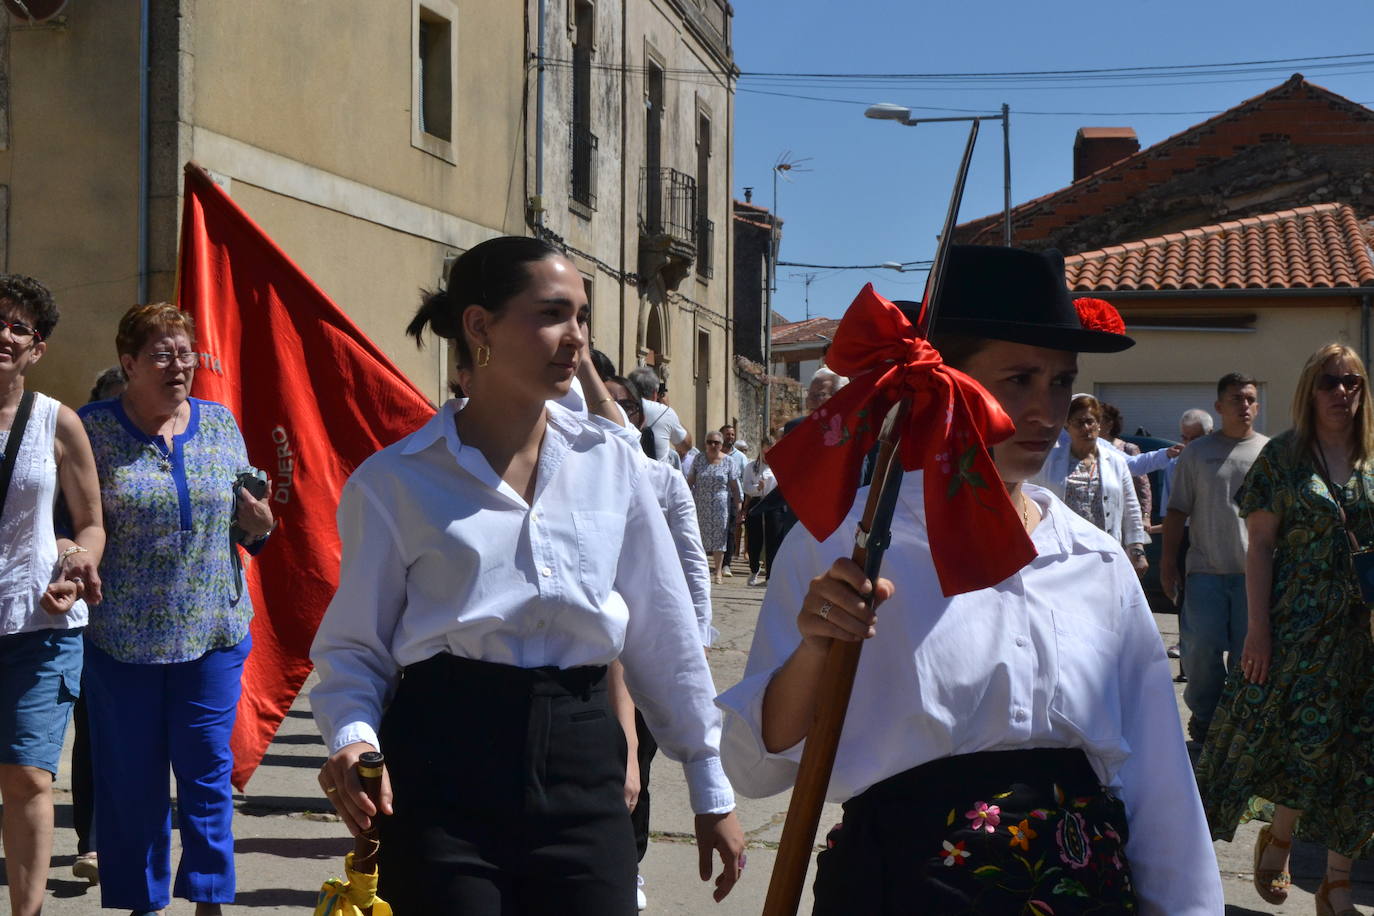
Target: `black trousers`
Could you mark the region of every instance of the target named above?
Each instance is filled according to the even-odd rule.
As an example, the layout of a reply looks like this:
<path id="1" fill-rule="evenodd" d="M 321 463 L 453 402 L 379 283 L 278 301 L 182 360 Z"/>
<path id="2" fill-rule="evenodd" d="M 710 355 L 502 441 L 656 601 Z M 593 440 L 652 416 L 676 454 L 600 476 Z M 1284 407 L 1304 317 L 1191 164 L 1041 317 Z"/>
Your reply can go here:
<path id="1" fill-rule="evenodd" d="M 383 716 L 380 737 L 394 794 L 394 816 L 380 819 L 380 894 L 399 916 L 440 912 L 498 916 L 556 913 L 584 916 L 632 916 L 635 912 L 636 857 L 633 831 L 623 794 L 627 750 L 623 732 L 607 705 L 605 667 L 524 669 L 439 655 L 406 668 L 395 698 Z"/>
<path id="2" fill-rule="evenodd" d="M 77 855 L 83 855 L 95 850 L 93 831 L 94 797 L 94 785 L 89 720 L 84 693 L 74 703 L 74 737 L 71 764 L 71 781 L 73 826 L 77 835 Z"/>
<path id="3" fill-rule="evenodd" d="M 749 564 L 751 574 L 759 573 L 761 564 L 766 573 L 771 574 L 775 557 L 780 546 L 782 538 L 782 511 L 755 510 L 746 515 L 746 529 Z"/>
<path id="4" fill-rule="evenodd" d="M 649 825 L 651 805 L 649 782 L 651 764 L 656 754 L 658 747 L 656 740 L 650 731 L 640 712 L 635 710 L 635 720 L 638 744 L 637 753 L 641 788 L 636 806 L 631 815 L 636 845 L 637 861 L 641 861 L 646 854 L 649 838 Z"/>

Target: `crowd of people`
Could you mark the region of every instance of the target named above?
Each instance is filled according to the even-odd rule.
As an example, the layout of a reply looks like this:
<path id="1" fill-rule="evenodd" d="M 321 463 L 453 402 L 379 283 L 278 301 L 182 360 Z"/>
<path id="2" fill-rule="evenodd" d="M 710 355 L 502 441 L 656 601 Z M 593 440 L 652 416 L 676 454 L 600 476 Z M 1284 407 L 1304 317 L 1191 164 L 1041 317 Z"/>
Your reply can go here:
<path id="1" fill-rule="evenodd" d="M 1369 774 L 1374 771 L 1374 426 L 1366 367 L 1351 348 L 1332 343 L 1309 358 L 1293 400 L 1292 429 L 1270 440 L 1257 431 L 1259 383 L 1238 371 L 1219 379 L 1214 409 L 1185 412 L 1178 445 L 1141 452 L 1122 437 L 1122 412 L 1074 389 L 1078 353 L 1116 353 L 1134 344 L 1122 326 L 1097 326 L 1075 309 L 1057 253 L 954 245 L 930 340 L 947 363 L 981 385 L 1015 430 L 988 453 L 1007 497 L 983 504 L 1035 557 L 997 584 L 949 594 L 933 556 L 930 471 L 909 472 L 899 487 L 884 577 L 872 580 L 847 557 L 863 500 L 822 540 L 797 521 L 770 462 L 771 430 L 748 444 L 729 421 L 694 443 L 651 366 L 623 374 L 589 344 L 587 295 L 575 267 L 549 242 L 508 236 L 481 243 L 454 261 L 444 290 L 427 296 L 406 330 L 420 343 L 434 334 L 453 342 L 460 389 L 425 426 L 362 463 L 339 498 L 340 582 L 310 653 L 320 678 L 309 699 L 329 754 L 318 783 L 351 831 L 380 830 L 379 891 L 396 912 L 631 914 L 646 904 L 638 867 L 648 845 L 651 765 L 659 750 L 684 769 L 703 878 L 723 900 L 748 864 L 734 794 L 771 795 L 792 787 L 821 695 L 829 644 L 867 639 L 827 794 L 845 808 L 817 860 L 814 912 L 1046 913 L 1220 914 L 1225 907 L 1212 844 L 1252 817 L 1266 820 L 1253 853 L 1255 890 L 1274 905 L 1286 899 L 1295 836 L 1329 850 L 1318 913 L 1350 916 L 1350 869 L 1374 836 Z M 36 280 L 0 275 L 0 708 L 5 736 L 0 785 L 11 913 L 40 912 L 53 836 L 52 784 L 69 715 L 78 705 L 73 787 L 80 847 L 75 872 L 100 882 L 103 906 L 149 915 L 184 897 L 204 916 L 235 897 L 229 745 L 253 614 L 241 563 L 270 545 L 271 506 L 253 495 L 246 447 L 227 408 L 189 396 L 198 357 L 192 320 L 170 304 L 136 306 L 122 317 L 114 343 L 119 362 L 78 412 L 25 388 L 59 321 L 53 298 Z M 742 548 L 753 587 L 767 585 L 743 679 L 717 696 L 704 649 L 713 642 L 711 595 Z M 1168 657 L 1141 586 L 1151 536 L 1161 537 L 1160 584 L 1181 611 L 1181 656 L 1195 765 L 1179 722 Z M 786 436 L 849 382 L 824 367 L 810 380 L 804 412 L 775 433 Z M 919 348 L 909 310 L 875 297 L 860 303 Z M 386 751 L 380 795 L 369 797 L 355 771 L 363 753 Z M 172 876 L 170 775 L 175 777 L 182 855 Z M 869 449 L 856 434 L 833 447 Z"/>

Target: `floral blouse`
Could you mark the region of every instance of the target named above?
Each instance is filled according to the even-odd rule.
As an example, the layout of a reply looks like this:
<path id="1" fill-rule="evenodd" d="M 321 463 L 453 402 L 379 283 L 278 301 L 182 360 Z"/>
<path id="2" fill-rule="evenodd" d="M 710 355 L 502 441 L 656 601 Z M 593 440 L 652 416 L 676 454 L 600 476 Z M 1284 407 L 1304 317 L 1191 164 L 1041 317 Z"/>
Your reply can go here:
<path id="1" fill-rule="evenodd" d="M 104 601 L 92 609 L 87 633 L 96 647 L 125 663 L 173 663 L 193 660 L 214 649 L 235 646 L 247 636 L 253 608 L 246 588 L 237 593 L 229 533 L 234 507 L 232 487 L 238 472 L 248 466 L 245 445 L 232 413 L 222 404 L 191 398 L 189 423 L 165 455 L 165 440 L 148 436 L 132 424 L 118 399 L 92 403 L 79 410 L 94 452 L 100 482 L 107 543 L 101 566 Z"/>

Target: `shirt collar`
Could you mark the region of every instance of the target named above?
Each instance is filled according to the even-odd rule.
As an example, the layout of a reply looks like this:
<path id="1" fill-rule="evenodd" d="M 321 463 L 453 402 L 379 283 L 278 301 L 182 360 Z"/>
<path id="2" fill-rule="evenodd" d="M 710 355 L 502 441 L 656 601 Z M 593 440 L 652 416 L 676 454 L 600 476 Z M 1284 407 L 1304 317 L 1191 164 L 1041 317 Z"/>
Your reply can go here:
<path id="1" fill-rule="evenodd" d="M 410 455 L 425 450 L 441 440 L 446 442 L 451 453 L 456 456 L 462 451 L 462 444 L 457 433 L 455 418 L 467 403 L 467 398 L 455 398 L 446 401 L 429 421 L 409 436 L 401 450 L 403 455 Z M 548 427 L 570 446 L 583 436 L 604 437 L 595 427 L 582 421 L 574 412 L 551 400 L 547 405 Z"/>
<path id="2" fill-rule="evenodd" d="M 1048 490 L 1026 482 L 1022 488 L 1026 496 L 1034 501 L 1043 518 L 1031 536 L 1038 557 L 1045 558 L 1095 551 L 1110 555 L 1113 550 L 1104 543 L 1099 546 L 1084 538 L 1075 536 L 1071 519 L 1072 512 Z M 924 502 L 924 474 L 918 471 L 905 473 L 898 498 L 907 505 L 908 510 L 925 525 Z"/>

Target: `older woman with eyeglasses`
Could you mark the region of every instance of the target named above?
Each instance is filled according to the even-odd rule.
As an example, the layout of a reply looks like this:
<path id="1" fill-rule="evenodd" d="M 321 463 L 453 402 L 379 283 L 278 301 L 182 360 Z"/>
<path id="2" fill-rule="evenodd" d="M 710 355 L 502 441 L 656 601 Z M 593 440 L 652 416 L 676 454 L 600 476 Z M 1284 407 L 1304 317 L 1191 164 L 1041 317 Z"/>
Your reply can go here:
<path id="1" fill-rule="evenodd" d="M 166 303 L 131 308 L 120 321 L 115 344 L 128 385 L 121 397 L 86 405 L 79 411 L 94 449 L 110 546 L 103 558 L 104 602 L 87 629 L 86 676 L 95 778 L 96 826 L 103 907 L 158 913 L 170 902 L 170 806 L 168 768 L 176 778 L 182 855 L 172 893 L 195 902 L 196 916 L 212 916 L 235 898 L 229 741 L 240 693 L 241 671 L 250 646 L 251 601 L 243 585 L 231 524 L 245 534 L 239 542 L 255 554 L 275 524 L 268 503 L 235 486 L 237 476 L 249 466 L 245 446 L 233 415 L 222 405 L 189 397 L 198 358 L 191 316 Z"/>
<path id="2" fill-rule="evenodd" d="M 1091 395 L 1079 394 L 1072 399 L 1066 427 L 1067 444 L 1062 436 L 1052 450 L 1036 483 L 1054 492 L 1077 514 L 1114 537 L 1123 545 L 1138 575 L 1143 576 L 1148 567 L 1143 546 L 1151 540 L 1145 530 L 1140 505 L 1124 455 L 1114 448 L 1102 446 L 1098 439 L 1102 421 L 1101 403 Z"/>
<path id="3" fill-rule="evenodd" d="M 1288 853 L 1294 835 L 1327 848 L 1326 878 L 1316 894 L 1317 916 L 1352 915 L 1350 879 L 1352 860 L 1369 856 L 1374 838 L 1374 792 L 1368 776 L 1374 769 L 1374 646 L 1371 642 L 1369 596 L 1361 591 L 1361 553 L 1374 546 L 1374 408 L 1364 364 L 1351 348 L 1332 342 L 1313 353 L 1300 376 L 1293 404 L 1293 428 L 1266 443 L 1235 498 L 1247 528 L 1246 579 L 1248 626 L 1240 666 L 1235 664 L 1213 718 L 1196 775 L 1214 838 L 1230 841 L 1238 824 L 1272 801 L 1272 825 L 1260 829 L 1254 852 L 1254 885 L 1263 900 L 1278 905 L 1288 899 Z"/>
<path id="4" fill-rule="evenodd" d="M 738 514 L 742 501 L 741 479 L 737 463 L 726 456 L 723 450 L 724 437 L 720 431 L 712 430 L 705 438 L 706 452 L 694 461 L 688 475 L 688 483 L 693 491 L 704 549 L 711 556 L 713 584 L 721 584 L 725 553 L 728 542 L 730 520 Z"/>

